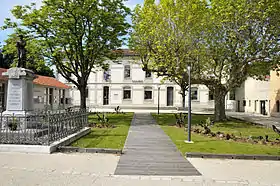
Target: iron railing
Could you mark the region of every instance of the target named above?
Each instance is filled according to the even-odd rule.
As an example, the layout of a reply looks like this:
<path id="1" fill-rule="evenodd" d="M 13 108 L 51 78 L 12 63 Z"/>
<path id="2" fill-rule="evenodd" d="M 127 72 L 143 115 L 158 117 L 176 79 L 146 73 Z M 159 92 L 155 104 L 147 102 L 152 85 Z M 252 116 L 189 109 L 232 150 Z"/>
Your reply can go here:
<path id="1" fill-rule="evenodd" d="M 53 142 L 59 140 L 80 130 L 87 125 L 88 115 L 88 111 L 85 109 L 66 109 L 68 110 L 46 111 L 38 111 L 27 114 L 29 115 L 20 116 L 14 115 L 4 116 L 2 113 L 0 116 L 0 144 L 18 144 L 41 145 L 49 145 Z"/>

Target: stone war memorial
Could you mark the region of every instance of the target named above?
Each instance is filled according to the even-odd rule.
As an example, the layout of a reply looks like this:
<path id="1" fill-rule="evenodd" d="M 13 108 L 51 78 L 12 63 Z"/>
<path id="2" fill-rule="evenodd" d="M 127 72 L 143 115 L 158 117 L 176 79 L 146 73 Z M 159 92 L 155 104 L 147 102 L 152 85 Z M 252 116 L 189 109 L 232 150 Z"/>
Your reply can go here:
<path id="1" fill-rule="evenodd" d="M 48 146 L 49 147 L 44 149 L 50 154 L 56 148 L 49 148 L 54 144 L 59 145 L 58 141 L 67 138 L 66 143 L 70 143 L 78 136 L 83 135 L 90 131 L 85 127 L 87 123 L 87 110 L 78 109 L 52 110 L 34 110 L 33 93 L 33 81 L 36 77 L 35 73 L 32 70 L 26 69 L 26 64 L 27 60 L 26 55 L 27 52 L 25 48 L 26 42 L 21 34 L 16 45 L 18 53 L 18 62 L 17 67 L 12 67 L 2 74 L 4 76 L 8 78 L 8 84 L 6 100 L 6 110 L 1 113 L 0 124 L 0 151 L 6 151 L 10 149 L 18 150 L 15 149 L 28 145 L 32 147 L 32 145 Z M 73 138 L 71 141 L 71 135 Z"/>

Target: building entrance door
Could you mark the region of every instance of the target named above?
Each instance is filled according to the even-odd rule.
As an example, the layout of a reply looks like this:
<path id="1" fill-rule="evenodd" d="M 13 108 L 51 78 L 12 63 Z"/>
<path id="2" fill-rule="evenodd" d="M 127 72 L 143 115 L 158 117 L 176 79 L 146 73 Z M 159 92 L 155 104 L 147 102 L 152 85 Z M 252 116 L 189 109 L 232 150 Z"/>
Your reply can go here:
<path id="1" fill-rule="evenodd" d="M 265 101 L 263 100 L 261 101 L 260 102 L 260 108 L 261 106 L 260 110 L 262 115 L 266 115 L 266 110 Z"/>
<path id="2" fill-rule="evenodd" d="M 237 112 L 240 112 L 240 100 L 238 100 L 237 103 Z"/>

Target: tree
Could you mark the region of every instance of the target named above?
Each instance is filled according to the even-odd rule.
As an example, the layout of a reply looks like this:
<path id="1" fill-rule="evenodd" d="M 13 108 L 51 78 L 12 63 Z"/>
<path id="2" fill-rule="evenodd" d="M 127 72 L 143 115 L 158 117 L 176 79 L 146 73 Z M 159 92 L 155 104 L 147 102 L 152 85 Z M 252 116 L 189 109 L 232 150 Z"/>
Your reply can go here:
<path id="1" fill-rule="evenodd" d="M 194 77 L 196 73 L 197 60 L 195 60 L 198 54 L 197 48 L 199 37 L 197 37 L 201 29 L 201 25 L 199 25 L 199 21 L 204 14 L 202 13 L 206 7 L 205 2 L 196 0 L 184 1 L 164 0 L 156 4 L 154 0 L 145 0 L 143 7 L 138 5 L 135 10 L 135 13 L 132 18 L 133 24 L 134 26 L 131 35 L 130 44 L 131 48 L 139 54 L 144 70 L 155 72 L 159 76 L 165 77 L 163 80 L 170 80 L 180 86 L 182 98 L 182 107 L 185 108 L 185 103 L 186 91 L 188 87 L 188 80 L 187 65 L 192 66 L 192 73 Z M 193 78 L 193 83 L 196 83 L 195 78 Z"/>
<path id="2" fill-rule="evenodd" d="M 67 80 L 75 85 L 79 90 L 81 99 L 80 108 L 86 108 L 86 94 L 87 82 L 90 74 L 95 69 L 101 67 L 105 67 L 104 60 L 116 57 L 112 50 L 121 47 L 130 25 L 124 20 L 130 12 L 129 8 L 125 7 L 122 0 L 77 0 L 73 1 L 65 0 L 44 0 L 39 10 L 35 8 L 34 3 L 29 6 L 15 6 L 12 12 L 15 17 L 21 21 L 21 26 L 23 26 L 35 37 L 40 41 L 46 49 L 45 56 L 49 57 L 51 61 L 56 67 L 59 73 Z M 15 25 L 11 21 L 6 20 L 7 27 Z"/>
<path id="3" fill-rule="evenodd" d="M 54 74 L 52 69 L 48 66 L 47 65 L 44 57 L 43 52 L 44 49 L 40 43 L 40 41 L 33 38 L 25 38 L 26 41 L 27 39 L 27 44 L 26 48 L 27 52 L 27 62 L 26 67 L 31 70 L 35 73 L 39 75 L 54 77 Z M 18 62 L 16 43 L 18 39 L 18 34 L 20 33 L 16 31 L 14 34 L 9 35 L 8 39 L 4 41 L 7 43 L 3 46 L 3 53 L 5 57 L 3 60 L 3 63 L 0 64 L 2 68 L 9 68 L 13 66 L 16 66 Z"/>
<path id="4" fill-rule="evenodd" d="M 268 74 L 271 69 L 275 68 L 279 62 L 279 52 L 280 30 L 279 24 L 280 20 L 280 13 L 279 11 L 280 5 L 278 0 L 262 0 L 258 1 L 252 0 L 211 0 L 210 6 L 205 13 L 207 14 L 202 21 L 206 28 L 201 35 L 203 48 L 200 48 L 200 81 L 204 84 L 208 86 L 208 88 L 214 92 L 215 108 L 215 121 L 226 120 L 225 107 L 225 97 L 228 92 L 239 86 L 250 76 L 262 79 Z"/>

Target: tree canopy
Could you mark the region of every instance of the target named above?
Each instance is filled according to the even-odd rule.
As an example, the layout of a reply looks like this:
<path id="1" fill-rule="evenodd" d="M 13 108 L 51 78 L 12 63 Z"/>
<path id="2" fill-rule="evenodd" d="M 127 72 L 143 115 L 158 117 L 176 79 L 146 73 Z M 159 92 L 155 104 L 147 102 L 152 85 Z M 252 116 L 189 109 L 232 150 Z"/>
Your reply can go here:
<path id="1" fill-rule="evenodd" d="M 197 56 L 196 46 L 200 43 L 196 42 L 199 38 L 197 32 L 201 31 L 201 25 L 197 24 L 198 20 L 202 19 L 204 8 L 205 10 L 205 2 L 197 1 L 178 1 L 164 0 L 156 4 L 155 1 L 145 1 L 143 7 L 137 6 L 134 12 L 133 19 L 134 26 L 130 41 L 131 48 L 137 51 L 140 56 L 144 69 L 154 72 L 159 76 L 163 76 L 164 78 L 176 83 L 181 87 L 181 92 L 183 100 L 182 105 L 184 108 L 185 104 L 185 92 L 188 86 L 188 80 L 187 66 L 192 66 L 193 70 L 193 75 L 195 75 L 196 60 L 192 60 Z"/>
<path id="2" fill-rule="evenodd" d="M 280 4 L 278 0 L 213 0 L 209 1 L 193 0 L 165 0 L 157 3 L 153 0 L 146 0 L 143 7 L 139 6 L 135 9 L 134 24 L 134 29 L 131 35 L 131 40 L 132 46 L 140 55 L 145 65 L 149 61 L 148 67 L 164 73 L 159 73 L 159 75 L 166 76 L 172 79 L 181 79 L 186 82 L 187 78 L 181 75 L 188 64 L 192 65 L 192 81 L 208 86 L 209 90 L 214 92 L 215 108 L 215 120 L 222 120 L 226 119 L 225 110 L 225 97 L 228 92 L 241 85 L 250 76 L 261 79 L 268 74 L 271 69 L 275 69 L 278 65 L 279 61 L 280 19 Z"/>
<path id="3" fill-rule="evenodd" d="M 26 48 L 27 52 L 27 68 L 33 70 L 35 74 L 47 76 L 54 77 L 54 74 L 52 69 L 50 68 L 48 63 L 46 63 L 46 60 L 43 55 L 43 50 L 44 50 L 41 44 L 40 45 L 40 41 L 33 38 L 25 38 L 26 41 L 27 39 L 27 44 Z M 6 44 L 3 47 L 3 63 L 0 63 L 1 67 L 4 68 L 8 68 L 14 66 L 16 66 L 18 62 L 16 43 L 18 40 L 18 33 L 15 33 L 10 35 L 6 41 L 5 40 Z"/>
<path id="4" fill-rule="evenodd" d="M 21 26 L 24 26 L 31 36 L 35 37 L 45 48 L 45 54 L 56 67 L 59 73 L 67 80 L 75 85 L 80 90 L 81 104 L 81 108 L 86 108 L 86 89 L 89 76 L 96 68 L 105 67 L 104 63 L 105 59 L 113 59 L 116 55 L 111 51 L 123 45 L 124 37 L 127 33 L 130 26 L 126 21 L 126 17 L 130 12 L 129 8 L 125 7 L 122 0 L 77 0 L 73 1 L 65 0 L 44 0 L 42 5 L 38 10 L 33 3 L 29 6 L 15 6 L 12 12 L 15 17 L 20 20 Z M 14 26 L 16 25 L 7 19 L 6 27 Z"/>

